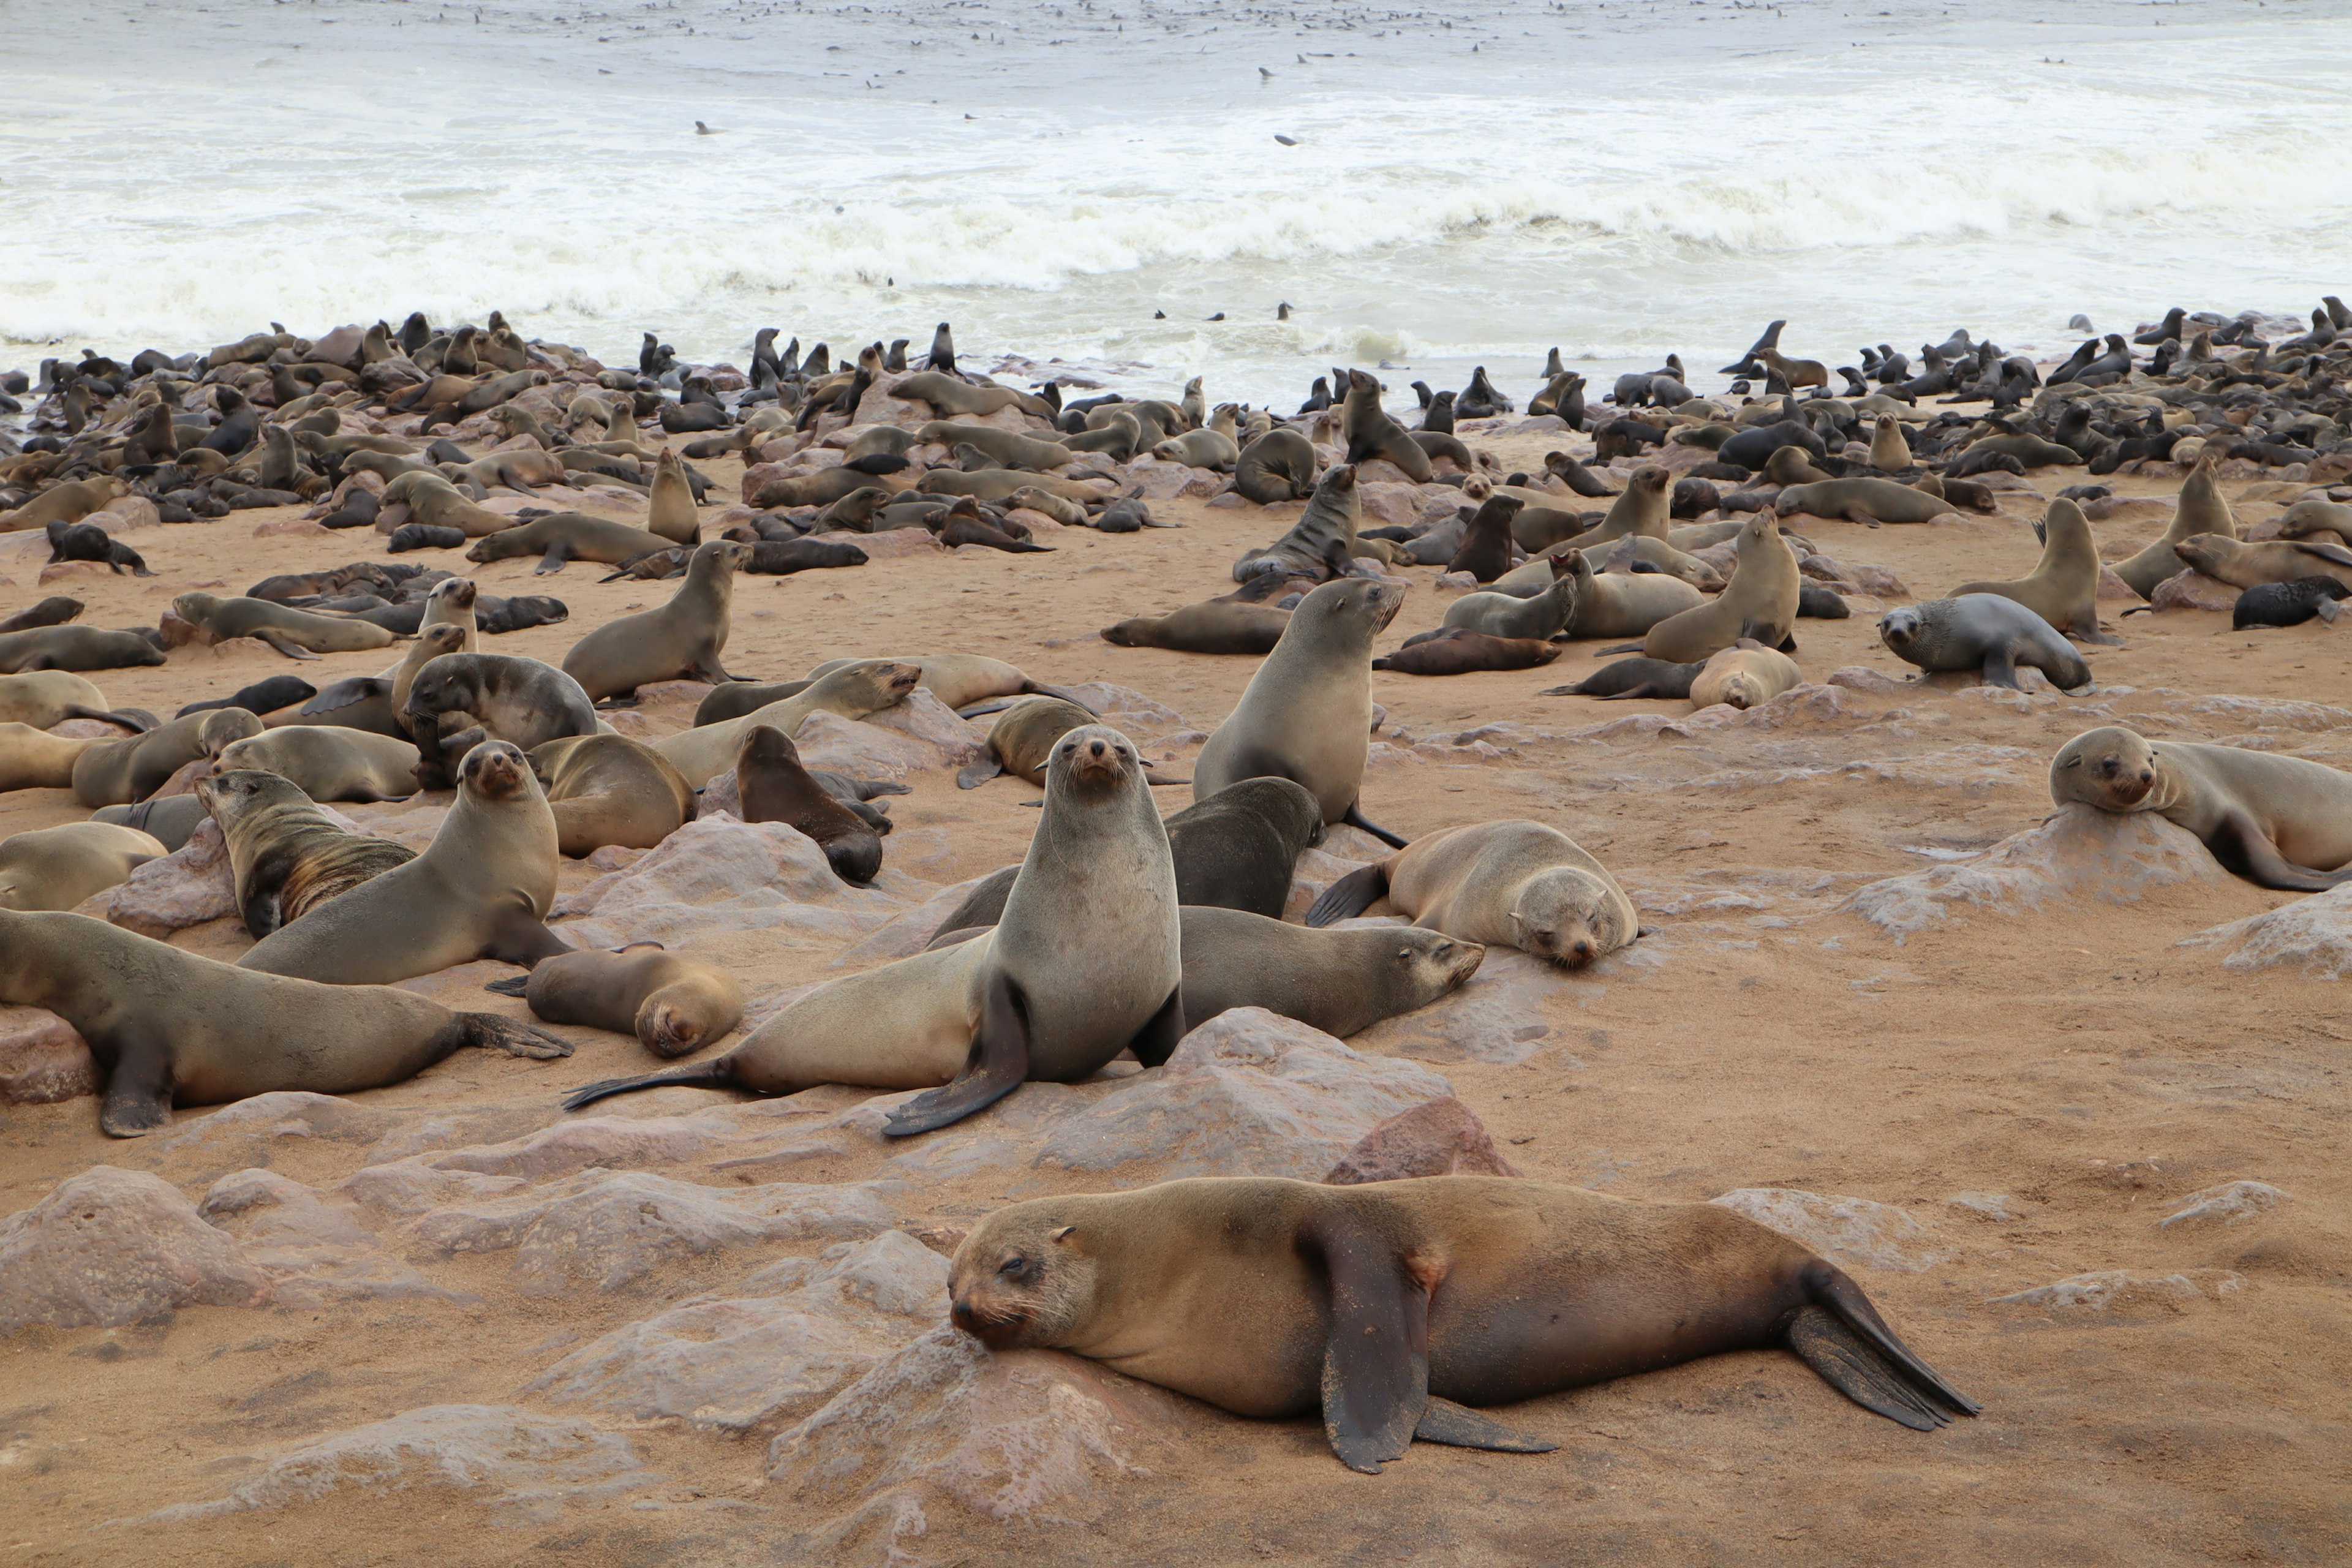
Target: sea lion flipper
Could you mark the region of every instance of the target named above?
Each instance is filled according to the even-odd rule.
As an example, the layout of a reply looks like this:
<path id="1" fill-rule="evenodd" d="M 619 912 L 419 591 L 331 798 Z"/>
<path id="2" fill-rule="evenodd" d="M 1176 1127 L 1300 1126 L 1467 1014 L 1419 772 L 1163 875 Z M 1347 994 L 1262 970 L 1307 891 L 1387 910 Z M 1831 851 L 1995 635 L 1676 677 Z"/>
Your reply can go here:
<path id="1" fill-rule="evenodd" d="M 2314 871 L 2288 861 L 2256 821 L 2242 809 L 2232 809 L 2223 816 L 2207 844 L 2218 861 L 2233 872 L 2264 888 L 2279 890 L 2322 891 L 2352 879 L 2352 869 L 2329 872 Z"/>
<path id="2" fill-rule="evenodd" d="M 320 657 L 294 642 L 282 632 L 271 627 L 256 627 L 249 635 L 262 641 L 286 657 L 300 660 L 316 660 Z"/>
<path id="3" fill-rule="evenodd" d="M 534 1059 L 551 1059 L 572 1056 L 573 1048 L 570 1043 L 531 1026 L 488 1013 L 460 1013 L 457 1016 L 467 1031 L 465 1043 L 480 1048 L 500 1050 L 513 1056 Z"/>
<path id="4" fill-rule="evenodd" d="M 958 788 L 967 790 L 979 787 L 1003 771 L 996 753 L 992 750 L 974 759 L 959 771 L 957 777 Z"/>
<path id="5" fill-rule="evenodd" d="M 334 682 L 318 692 L 298 710 L 302 715 L 310 715 L 332 711 L 375 698 L 388 696 L 391 689 L 391 680 L 379 677 L 355 677 Z"/>
<path id="6" fill-rule="evenodd" d="M 1383 1463 L 1403 1458 L 1427 1407 L 1427 1291 L 1408 1276 L 1392 1246 L 1369 1227 L 1339 1211 L 1315 1220 L 1304 1240 L 1322 1257 L 1329 1289 L 1329 1333 L 1323 1362 L 1321 1389 L 1326 1436 L 1335 1454 L 1352 1470 L 1378 1475 Z"/>
<path id="7" fill-rule="evenodd" d="M 1025 1010 L 1009 978 L 998 970 L 991 973 L 981 1022 L 963 1071 L 950 1084 L 922 1093 L 893 1111 L 882 1130 L 887 1137 L 903 1137 L 949 1125 L 986 1108 L 1019 1087 L 1026 1079 L 1029 1056 L 1029 1034 Z"/>
<path id="8" fill-rule="evenodd" d="M 78 705 L 65 705 L 61 711 L 64 717 L 87 720 L 113 724 L 137 733 L 145 733 L 157 726 L 152 716 L 144 714 L 143 710 L 101 710 Z"/>
<path id="9" fill-rule="evenodd" d="M 1382 827 L 1371 823 L 1361 815 L 1360 804 L 1352 804 L 1340 820 L 1345 824 L 1360 828 L 1392 847 L 1401 849 L 1407 847 L 1408 840 Z"/>
<path id="10" fill-rule="evenodd" d="M 1164 1066 L 1185 1032 L 1185 1017 L 1180 984 L 1129 1044 L 1129 1047 L 1146 1068 Z"/>
<path id="11" fill-rule="evenodd" d="M 545 574 L 560 572 L 570 559 L 569 546 L 565 541 L 558 540 L 550 544 L 534 570 L 534 575 Z"/>
<path id="12" fill-rule="evenodd" d="M 486 984 L 484 989 L 488 992 L 507 996 L 520 997 L 526 994 L 530 976 L 526 974 L 513 976 Z"/>
<path id="13" fill-rule="evenodd" d="M 481 956 L 531 968 L 541 960 L 573 951 L 571 945 L 533 915 L 516 910 L 500 920 Z"/>
<path id="14" fill-rule="evenodd" d="M 111 1137 L 138 1137 L 169 1124 L 173 1091 L 170 1043 L 159 1036 L 132 1024 L 119 1031 L 115 1041 L 117 1056 L 108 1080 L 100 1112 L 100 1129 Z"/>
<path id="15" fill-rule="evenodd" d="M 1335 880 L 1315 901 L 1303 919 L 1307 927 L 1326 927 L 1340 920 L 1357 917 L 1389 891 L 1388 862 L 1382 861 L 1365 866 Z"/>
<path id="16" fill-rule="evenodd" d="M 1506 1452 L 1538 1453 L 1556 1451 L 1559 1445 L 1534 1436 L 1516 1431 L 1477 1411 L 1432 1395 L 1413 1434 L 1415 1439 L 1455 1447 Z"/>
<path id="17" fill-rule="evenodd" d="M 1788 1342 L 1791 1350 L 1821 1376 L 1854 1403 L 1913 1430 L 1930 1431 L 1948 1424 L 1949 1417 L 1895 1376 L 1874 1350 L 1828 1310 L 1815 1304 L 1801 1309 L 1789 1325 Z"/>
<path id="18" fill-rule="evenodd" d="M 2015 650 L 2011 645 L 2004 643 L 1987 649 L 1982 665 L 1982 677 L 1986 683 L 2013 689 L 2023 689 L 2016 673 Z"/>

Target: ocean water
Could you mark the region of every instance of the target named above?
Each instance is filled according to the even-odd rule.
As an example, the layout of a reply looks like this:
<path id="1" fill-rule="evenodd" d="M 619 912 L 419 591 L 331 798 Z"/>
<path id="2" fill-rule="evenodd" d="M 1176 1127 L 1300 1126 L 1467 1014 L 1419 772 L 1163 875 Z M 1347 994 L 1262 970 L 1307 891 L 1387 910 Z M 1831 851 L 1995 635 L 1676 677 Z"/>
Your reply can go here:
<path id="1" fill-rule="evenodd" d="M 520 329 L 629 362 L 651 328 L 689 359 L 744 362 L 756 327 L 843 349 L 952 322 L 968 361 L 1016 353 L 1120 386 L 1169 389 L 1200 374 L 1211 398 L 1289 404 L 1329 364 L 1381 363 L 1451 385 L 1479 363 L 1522 399 L 1552 346 L 1601 379 L 1680 351 L 1704 388 L 1769 318 L 1789 317 L 1788 351 L 1852 363 L 1859 343 L 1936 342 L 1960 324 L 2010 346 L 2064 352 L 2074 312 L 2124 330 L 2172 306 L 2305 312 L 2321 293 L 2352 291 L 2352 5 L 2317 1 L 1881 0 L 1488 0 L 1474 7 L 929 0 L 908 5 L 572 0 L 16 0 L 0 16 L 0 365 L 79 349 L 201 348 L 277 321 L 304 333 L 423 309 L 437 321 L 503 309 Z"/>

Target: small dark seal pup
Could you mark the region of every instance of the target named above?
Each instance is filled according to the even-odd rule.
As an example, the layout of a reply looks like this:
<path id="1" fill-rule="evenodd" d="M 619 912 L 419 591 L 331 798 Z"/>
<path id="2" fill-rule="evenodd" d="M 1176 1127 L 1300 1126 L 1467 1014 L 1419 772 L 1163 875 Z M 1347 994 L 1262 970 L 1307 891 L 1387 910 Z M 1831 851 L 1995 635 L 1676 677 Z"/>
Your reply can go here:
<path id="1" fill-rule="evenodd" d="M 2244 629 L 2251 626 L 2285 627 L 2300 625 L 2316 616 L 2333 624 L 2340 614 L 2336 602 L 2352 595 L 2352 588 L 2327 576 L 2311 575 L 2282 583 L 2264 584 L 2243 591 L 2233 607 L 2233 629 Z"/>
<path id="2" fill-rule="evenodd" d="M 52 552 L 48 563 L 70 561 L 87 561 L 109 564 L 117 575 L 127 572 L 142 578 L 154 575 L 136 551 L 113 538 L 97 523 L 51 521 L 46 529 Z"/>
<path id="3" fill-rule="evenodd" d="M 1578 695 L 1607 700 L 1657 699 L 1688 699 L 1693 682 L 1706 662 L 1676 663 L 1636 656 L 1613 661 L 1578 683 L 1548 689 L 1539 694 L 1549 696 Z"/>

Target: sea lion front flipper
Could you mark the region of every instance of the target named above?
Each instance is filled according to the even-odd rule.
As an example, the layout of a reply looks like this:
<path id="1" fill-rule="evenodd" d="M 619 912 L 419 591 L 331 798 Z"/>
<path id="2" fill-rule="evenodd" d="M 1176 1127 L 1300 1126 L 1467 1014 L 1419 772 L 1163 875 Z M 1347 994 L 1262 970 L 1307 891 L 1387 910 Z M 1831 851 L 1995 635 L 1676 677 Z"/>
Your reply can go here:
<path id="1" fill-rule="evenodd" d="M 480 956 L 530 968 L 541 960 L 574 951 L 571 945 L 535 917 L 518 910 L 501 918 Z"/>
<path id="2" fill-rule="evenodd" d="M 1303 920 L 1307 927 L 1322 927 L 1362 914 L 1365 910 L 1386 895 L 1389 886 L 1388 862 L 1381 861 L 1364 866 L 1338 879 L 1313 902 Z"/>
<path id="3" fill-rule="evenodd" d="M 1341 819 L 1344 824 L 1355 826 L 1370 834 L 1392 847 L 1401 849 L 1407 847 L 1409 841 L 1387 829 L 1371 823 L 1361 815 L 1360 805 L 1352 803 Z"/>
<path id="4" fill-rule="evenodd" d="M 456 1016 L 466 1031 L 464 1043 L 479 1048 L 500 1050 L 513 1056 L 533 1059 L 551 1059 L 572 1056 L 574 1048 L 570 1043 L 530 1025 L 487 1013 L 461 1013 Z"/>
<path id="5" fill-rule="evenodd" d="M 1383 1463 L 1402 1458 L 1427 1408 L 1427 1291 L 1409 1279 L 1392 1246 L 1370 1229 L 1335 1212 L 1314 1220 L 1303 1240 L 1322 1257 L 1330 1291 L 1329 1332 L 1323 1362 L 1321 1389 L 1326 1435 L 1335 1454 L 1352 1470 L 1378 1475 Z"/>
<path id="6" fill-rule="evenodd" d="M 546 574 L 562 571 L 571 557 L 567 542 L 558 540 L 549 545 L 538 565 L 534 569 L 534 575 Z"/>
<path id="7" fill-rule="evenodd" d="M 113 724 L 137 733 L 145 733 L 156 727 L 155 720 L 142 710 L 103 710 L 79 705 L 67 705 L 61 710 L 65 717 L 87 720 Z M 2322 608 L 2333 608 L 2333 602 L 2326 602 Z"/>
<path id="8" fill-rule="evenodd" d="M 1146 1068 L 1164 1066 L 1186 1031 L 1181 984 L 1129 1044 L 1129 1047 Z"/>
<path id="9" fill-rule="evenodd" d="M 530 977 L 527 974 L 513 976 L 486 984 L 484 988 L 487 992 L 512 997 L 520 997 L 526 994 Z"/>
<path id="10" fill-rule="evenodd" d="M 248 635 L 264 642 L 286 657 L 300 660 L 316 660 L 320 657 L 295 643 L 283 633 L 274 628 L 259 626 Z"/>
<path id="11" fill-rule="evenodd" d="M 2329 872 L 2315 871 L 2289 862 L 2258 824 L 2241 809 L 2231 809 L 2217 826 L 2208 847 L 2224 867 L 2263 888 L 2278 890 L 2321 891 L 2352 879 L 2352 868 Z"/>
<path id="12" fill-rule="evenodd" d="M 2016 673 L 2015 652 L 2013 646 L 2005 643 L 1989 649 L 1982 661 L 1982 678 L 1986 683 L 2022 690 Z"/>
<path id="13" fill-rule="evenodd" d="M 1514 1430 L 1471 1408 L 1432 1395 L 1414 1432 L 1414 1439 L 1454 1447 L 1514 1453 L 1540 1453 L 1557 1451 L 1559 1444 Z"/>
<path id="14" fill-rule="evenodd" d="M 140 1136 L 169 1124 L 173 1091 L 170 1047 L 164 1039 L 134 1025 L 117 1033 L 116 1061 L 109 1076 L 100 1112 L 100 1129 L 110 1136 L 124 1138 Z"/>
<path id="15" fill-rule="evenodd" d="M 950 1084 L 921 1093 L 892 1112 L 882 1130 L 887 1137 L 903 1137 L 949 1125 L 988 1107 L 1025 1082 L 1029 1056 L 1029 1030 L 1024 1008 L 1009 978 L 999 970 L 990 975 L 981 1022 L 964 1068 Z"/>
<path id="16" fill-rule="evenodd" d="M 379 697 L 389 697 L 392 681 L 383 677 L 355 677 L 334 682 L 315 693 L 298 711 L 305 716 L 332 711 Z"/>

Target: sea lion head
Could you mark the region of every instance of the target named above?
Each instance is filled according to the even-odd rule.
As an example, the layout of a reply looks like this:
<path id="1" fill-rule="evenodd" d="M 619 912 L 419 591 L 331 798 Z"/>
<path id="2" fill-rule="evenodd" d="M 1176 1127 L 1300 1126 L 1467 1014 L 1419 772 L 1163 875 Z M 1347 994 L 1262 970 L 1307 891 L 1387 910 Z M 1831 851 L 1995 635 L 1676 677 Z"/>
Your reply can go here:
<path id="1" fill-rule="evenodd" d="M 2206 533 L 2194 535 L 2178 542 L 2173 545 L 2174 554 L 2191 568 L 2203 572 L 2208 575 L 2219 576 L 2214 569 L 2234 543 L 2218 535 Z"/>
<path id="2" fill-rule="evenodd" d="M 1665 491 L 1671 476 L 1667 468 L 1659 465 L 1646 465 L 1636 469 L 1629 482 L 1630 488 L 1652 495 L 1661 494 Z"/>
<path id="3" fill-rule="evenodd" d="M 1900 655 L 1909 649 L 1924 628 L 1925 619 L 1918 605 L 1898 607 L 1886 613 L 1879 621 L 1877 628 L 1882 640 L 1887 647 Z"/>
<path id="4" fill-rule="evenodd" d="M 2067 742 L 2053 757 L 2051 773 L 2051 791 L 2054 804 L 2082 803 L 2108 812 L 2126 813 L 2142 808 L 2155 784 L 2158 760 L 2150 742 L 2135 731 L 2116 725 L 2090 730 Z"/>
<path id="5" fill-rule="evenodd" d="M 1737 710 L 1745 710 L 1758 706 L 1769 700 L 1761 677 L 1749 670 L 1740 669 L 1726 679 L 1717 700 Z"/>
<path id="6" fill-rule="evenodd" d="M 233 707 L 212 710 L 198 728 L 197 742 L 207 756 L 217 759 L 232 743 L 263 733 L 264 726 L 257 716 L 245 709 Z"/>
<path id="7" fill-rule="evenodd" d="M 950 1317 L 956 1327 L 994 1350 L 1045 1347 L 1063 1342 L 1094 1310 L 1097 1266 L 1088 1254 L 1080 1226 L 1071 1224 L 1066 1205 L 1060 1200 L 1045 1199 L 1013 1205 L 987 1216 L 960 1245 L 950 1268 Z"/>
<path id="8" fill-rule="evenodd" d="M 215 612 L 222 602 L 217 595 L 199 591 L 191 591 L 178 595 L 172 601 L 173 613 L 193 625 L 203 626 L 205 618 Z"/>
<path id="9" fill-rule="evenodd" d="M 861 700 L 871 702 L 873 711 L 898 705 L 919 684 L 922 673 L 919 665 L 888 660 L 864 660 L 835 669 L 823 679 L 828 682 L 841 677 L 842 685 L 859 691 Z"/>
<path id="10" fill-rule="evenodd" d="M 1533 877 L 1522 887 L 1509 914 L 1519 949 L 1567 969 L 1582 968 L 1598 957 L 1627 944 L 1637 934 L 1626 921 L 1619 901 L 1597 877 L 1574 867 L 1556 867 Z"/>
<path id="11" fill-rule="evenodd" d="M 736 767 L 739 773 L 745 769 L 782 769 L 790 773 L 798 773 L 803 769 L 794 742 L 775 725 L 761 724 L 751 728 L 743 735 L 737 755 Z"/>
<path id="12" fill-rule="evenodd" d="M 709 540 L 696 547 L 694 564 L 724 575 L 730 575 L 744 567 L 751 559 L 751 546 L 743 543 L 721 540 Z"/>
<path id="13" fill-rule="evenodd" d="M 491 801 L 503 801 L 534 792 L 535 779 L 525 753 L 508 741 L 487 741 L 469 749 L 457 769 L 459 790 Z"/>
<path id="14" fill-rule="evenodd" d="M 254 768 L 232 768 L 194 780 L 194 792 L 225 831 L 234 829 L 239 820 L 263 808 L 294 804 L 299 796 L 302 804 L 310 804 L 298 786 L 274 773 Z"/>
<path id="15" fill-rule="evenodd" d="M 1381 934 L 1392 942 L 1391 963 L 1406 979 L 1408 988 L 1423 1006 L 1454 991 L 1468 981 L 1481 965 L 1486 950 L 1484 945 L 1447 936 L 1441 932 L 1408 926 L 1381 928 Z"/>
<path id="16" fill-rule="evenodd" d="M 1133 742 L 1111 726 L 1089 723 L 1069 731 L 1055 742 L 1047 767 L 1048 797 L 1076 796 L 1088 799 L 1129 786 L 1142 787 L 1144 765 Z"/>
<path id="17" fill-rule="evenodd" d="M 472 578 L 452 577 L 436 584 L 428 593 L 427 598 L 447 608 L 460 610 L 472 607 L 478 598 L 478 585 Z"/>
<path id="18" fill-rule="evenodd" d="M 1305 595 L 1293 611 L 1292 621 L 1283 633 L 1286 641 L 1295 629 L 1319 641 L 1334 635 L 1350 637 L 1368 650 L 1374 637 L 1391 623 L 1402 605 L 1405 584 L 1381 579 L 1350 577 L 1326 582 Z"/>

